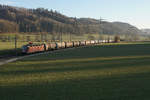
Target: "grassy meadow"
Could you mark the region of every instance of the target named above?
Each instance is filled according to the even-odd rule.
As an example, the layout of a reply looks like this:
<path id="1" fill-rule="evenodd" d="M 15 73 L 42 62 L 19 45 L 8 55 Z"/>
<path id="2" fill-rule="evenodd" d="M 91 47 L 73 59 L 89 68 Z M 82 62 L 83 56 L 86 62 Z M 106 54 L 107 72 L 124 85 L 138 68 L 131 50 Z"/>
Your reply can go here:
<path id="1" fill-rule="evenodd" d="M 148 42 L 143 42 L 139 43 L 128 43 L 118 44 L 100 45 L 88 47 L 72 49 L 66 49 L 52 53 L 46 54 L 39 56 L 28 58 L 15 62 L 0 66 L 0 100 L 149 100 L 150 98 L 149 94 L 150 88 L 150 43 Z"/>

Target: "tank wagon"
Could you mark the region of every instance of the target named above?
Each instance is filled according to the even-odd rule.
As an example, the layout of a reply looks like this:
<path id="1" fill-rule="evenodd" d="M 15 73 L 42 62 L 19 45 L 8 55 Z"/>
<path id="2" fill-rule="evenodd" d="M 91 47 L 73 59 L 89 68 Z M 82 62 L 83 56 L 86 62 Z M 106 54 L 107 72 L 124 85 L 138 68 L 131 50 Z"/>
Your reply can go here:
<path id="1" fill-rule="evenodd" d="M 102 43 L 111 43 L 115 41 L 112 40 L 93 40 L 89 41 L 79 41 L 65 42 L 55 42 L 40 44 L 28 44 L 23 46 L 22 49 L 22 53 L 26 54 L 30 54 L 39 52 L 50 51 L 60 49 L 70 48 L 74 47 L 85 46 L 94 45 Z"/>

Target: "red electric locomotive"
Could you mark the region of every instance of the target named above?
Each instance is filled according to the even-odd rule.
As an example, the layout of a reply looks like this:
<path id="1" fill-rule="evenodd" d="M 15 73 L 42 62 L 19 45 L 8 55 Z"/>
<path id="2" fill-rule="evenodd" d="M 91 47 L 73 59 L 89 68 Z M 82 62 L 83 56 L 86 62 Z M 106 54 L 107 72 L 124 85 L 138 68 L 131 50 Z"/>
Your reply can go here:
<path id="1" fill-rule="evenodd" d="M 48 49 L 46 45 L 44 44 L 26 44 L 28 45 L 24 45 L 22 48 L 22 53 L 27 54 L 35 53 L 40 52 L 46 51 Z"/>

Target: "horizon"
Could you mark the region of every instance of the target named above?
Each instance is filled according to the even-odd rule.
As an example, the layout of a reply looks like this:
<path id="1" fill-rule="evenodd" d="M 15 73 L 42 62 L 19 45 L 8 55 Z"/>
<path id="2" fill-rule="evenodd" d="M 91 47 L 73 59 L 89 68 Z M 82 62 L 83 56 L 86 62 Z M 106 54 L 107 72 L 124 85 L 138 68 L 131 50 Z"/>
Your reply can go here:
<path id="1" fill-rule="evenodd" d="M 31 2 L 29 0 L 24 1 L 14 0 L 0 0 L 0 4 L 1 4 L 18 7 L 31 8 L 29 9 L 39 8 L 52 9 L 57 11 L 69 17 L 86 18 L 90 18 L 99 19 L 101 18 L 106 20 L 104 21 L 115 22 L 121 22 L 128 23 L 140 29 L 146 29 L 150 28 L 150 22 L 148 22 L 148 20 L 150 16 L 149 12 L 150 8 L 148 4 L 150 3 L 150 1 L 146 0 L 138 1 L 134 0 L 130 1 L 128 0 L 124 1 L 120 0 L 113 1 L 113 0 L 92 0 L 94 1 L 86 0 L 87 1 L 83 0 L 82 1 L 78 0 L 74 1 L 71 2 L 67 0 L 58 1 L 46 0 L 44 2 L 41 0 L 38 1 L 34 0 Z M 30 4 L 28 3 L 30 2 Z"/>

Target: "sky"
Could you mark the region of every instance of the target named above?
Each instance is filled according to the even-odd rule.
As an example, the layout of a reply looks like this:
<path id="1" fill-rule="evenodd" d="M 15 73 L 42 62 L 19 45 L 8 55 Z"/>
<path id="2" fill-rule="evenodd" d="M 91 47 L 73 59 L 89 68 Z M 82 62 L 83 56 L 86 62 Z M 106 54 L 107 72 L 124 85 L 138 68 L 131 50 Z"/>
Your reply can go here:
<path id="1" fill-rule="evenodd" d="M 75 17 L 79 18 L 83 17 L 90 18 L 94 18 L 98 19 L 102 18 L 106 20 L 111 22 L 116 21 L 126 22 L 131 24 L 141 29 L 142 28 L 150 28 L 150 0 L 0 0 L 0 4 L 2 4 L 20 7 L 29 8 L 37 8 L 41 7 L 43 8 L 56 10 L 61 13 L 70 17 Z"/>

